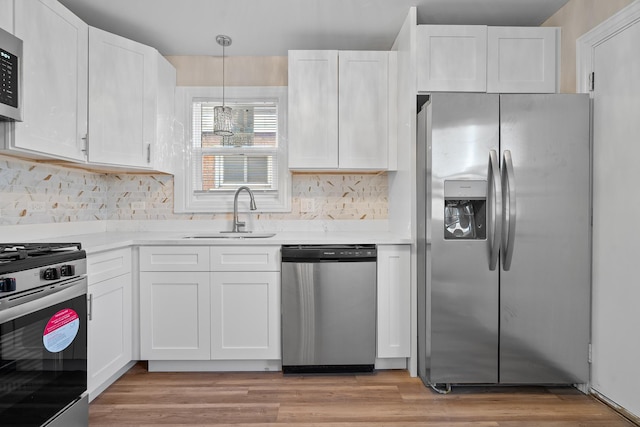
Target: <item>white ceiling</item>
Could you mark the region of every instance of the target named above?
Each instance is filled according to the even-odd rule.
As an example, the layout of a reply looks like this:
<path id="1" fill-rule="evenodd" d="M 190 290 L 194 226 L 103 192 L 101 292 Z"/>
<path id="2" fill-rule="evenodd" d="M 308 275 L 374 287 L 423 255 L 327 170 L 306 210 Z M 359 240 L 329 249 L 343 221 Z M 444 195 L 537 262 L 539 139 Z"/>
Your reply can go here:
<path id="1" fill-rule="evenodd" d="M 288 49 L 389 50 L 408 13 L 409 7 L 417 6 L 419 24 L 473 24 L 527 26 L 538 26 L 565 4 L 568 0 L 59 0 L 88 24 L 155 47 L 164 55 L 221 55 L 222 48 L 214 42 L 216 34 L 227 34 L 234 41 L 225 53 L 230 56 L 286 55 Z"/>

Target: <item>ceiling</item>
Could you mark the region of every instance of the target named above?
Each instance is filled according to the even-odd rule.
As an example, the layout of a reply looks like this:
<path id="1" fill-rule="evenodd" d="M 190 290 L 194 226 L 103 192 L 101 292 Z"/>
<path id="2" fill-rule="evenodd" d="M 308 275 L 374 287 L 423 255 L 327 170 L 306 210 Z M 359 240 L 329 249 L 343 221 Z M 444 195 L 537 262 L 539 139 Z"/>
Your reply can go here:
<path id="1" fill-rule="evenodd" d="M 569 0 L 106 0 L 59 0 L 68 8 L 90 25 L 157 48 L 164 55 L 221 55 L 222 48 L 214 42 L 216 34 L 226 34 L 232 38 L 232 44 L 224 53 L 229 56 L 285 56 L 290 49 L 390 50 L 411 6 L 417 6 L 419 24 L 474 24 L 524 26 L 538 26 L 565 4 Z"/>

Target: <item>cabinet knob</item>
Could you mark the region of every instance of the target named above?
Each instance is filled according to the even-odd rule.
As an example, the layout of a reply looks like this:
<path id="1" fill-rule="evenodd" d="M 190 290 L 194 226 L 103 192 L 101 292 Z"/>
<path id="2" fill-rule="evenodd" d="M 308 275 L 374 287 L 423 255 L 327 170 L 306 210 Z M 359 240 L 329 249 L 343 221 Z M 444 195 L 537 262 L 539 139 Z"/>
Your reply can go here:
<path id="1" fill-rule="evenodd" d="M 4 278 L 0 279 L 0 292 L 8 292 L 15 291 L 16 289 L 16 279 L 14 278 Z"/>

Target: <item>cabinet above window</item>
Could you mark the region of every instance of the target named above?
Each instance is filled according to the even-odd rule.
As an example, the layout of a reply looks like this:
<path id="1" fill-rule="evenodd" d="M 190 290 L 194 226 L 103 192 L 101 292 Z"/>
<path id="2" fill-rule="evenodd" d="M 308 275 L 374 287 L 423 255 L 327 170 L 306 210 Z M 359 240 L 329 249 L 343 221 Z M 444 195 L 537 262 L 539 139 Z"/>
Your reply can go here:
<path id="1" fill-rule="evenodd" d="M 298 170 L 395 170 L 394 155 L 389 152 L 395 149 L 395 97 L 395 62 L 390 52 L 382 51 L 289 51 L 289 169 Z"/>

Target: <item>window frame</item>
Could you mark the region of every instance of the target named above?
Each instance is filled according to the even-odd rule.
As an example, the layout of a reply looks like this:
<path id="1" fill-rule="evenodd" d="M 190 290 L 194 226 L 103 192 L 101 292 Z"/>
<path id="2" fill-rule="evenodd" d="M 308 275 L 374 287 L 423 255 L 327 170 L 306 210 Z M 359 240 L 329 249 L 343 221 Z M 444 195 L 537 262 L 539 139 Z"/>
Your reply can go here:
<path id="1" fill-rule="evenodd" d="M 205 99 L 218 100 L 222 103 L 222 87 L 180 87 L 176 88 L 176 120 L 182 124 L 181 160 L 175 174 L 174 185 L 174 212 L 179 213 L 224 213 L 233 212 L 234 189 L 203 192 L 194 191 L 194 186 L 192 170 L 195 167 L 192 140 L 193 101 Z M 276 86 L 270 87 L 225 87 L 225 103 L 265 101 L 277 102 L 278 112 L 278 127 L 277 170 L 278 190 L 262 191 L 258 189 L 252 190 L 256 200 L 257 212 L 291 212 L 291 174 L 288 168 L 287 141 L 287 87 Z M 248 208 L 248 200 L 241 200 L 242 209 Z"/>

